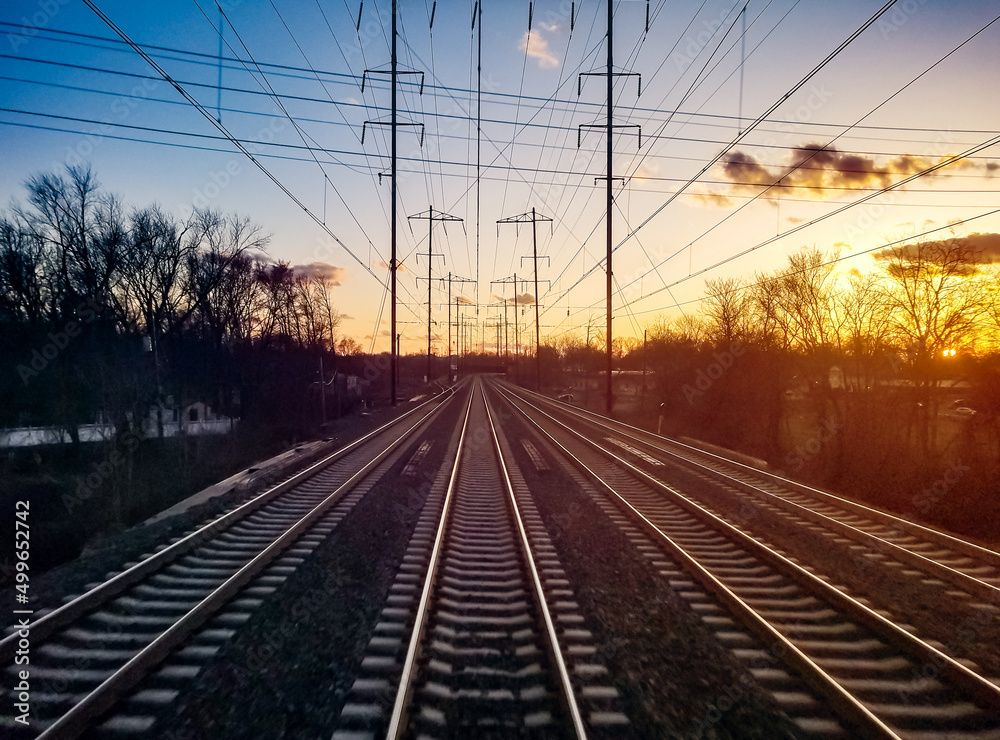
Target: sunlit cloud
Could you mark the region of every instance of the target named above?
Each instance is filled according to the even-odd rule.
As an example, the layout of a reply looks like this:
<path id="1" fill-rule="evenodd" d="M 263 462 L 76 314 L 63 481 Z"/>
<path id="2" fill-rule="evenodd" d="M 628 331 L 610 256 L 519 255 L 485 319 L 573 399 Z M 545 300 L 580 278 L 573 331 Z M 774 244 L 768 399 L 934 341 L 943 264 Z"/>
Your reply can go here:
<path id="1" fill-rule="evenodd" d="M 526 52 L 527 56 L 536 59 L 539 67 L 543 69 L 551 69 L 559 66 L 559 60 L 550 49 L 548 42 L 538 31 L 530 31 L 525 33 L 521 41 L 520 49 Z"/>
<path id="2" fill-rule="evenodd" d="M 720 207 L 724 208 L 731 207 L 734 203 L 733 199 L 719 192 L 707 192 L 703 193 L 687 193 L 688 199 L 696 205 L 700 205 L 712 207 Z"/>
<path id="3" fill-rule="evenodd" d="M 533 305 L 535 302 L 535 298 L 533 294 L 527 292 L 519 294 L 516 294 L 516 301 L 517 305 Z M 505 300 L 508 306 L 513 306 L 515 302 L 515 297 L 508 298 L 497 294 L 491 294 L 491 301 L 494 303 L 498 303 L 503 304 Z"/>
<path id="4" fill-rule="evenodd" d="M 346 275 L 346 268 L 336 266 L 329 263 L 321 262 L 314 262 L 304 265 L 294 265 L 292 268 L 295 275 L 310 278 L 322 280 L 333 286 L 341 286 L 342 280 Z"/>
<path id="5" fill-rule="evenodd" d="M 390 264 L 386 261 L 382 260 L 377 263 L 378 267 L 383 270 L 388 271 L 390 270 Z M 402 262 L 398 262 L 397 267 L 397 272 L 410 272 L 406 265 Z"/>
<path id="6" fill-rule="evenodd" d="M 660 177 L 660 167 L 655 163 L 651 163 L 644 161 L 639 164 L 639 166 L 631 177 L 634 180 L 639 180 L 654 179 Z"/>

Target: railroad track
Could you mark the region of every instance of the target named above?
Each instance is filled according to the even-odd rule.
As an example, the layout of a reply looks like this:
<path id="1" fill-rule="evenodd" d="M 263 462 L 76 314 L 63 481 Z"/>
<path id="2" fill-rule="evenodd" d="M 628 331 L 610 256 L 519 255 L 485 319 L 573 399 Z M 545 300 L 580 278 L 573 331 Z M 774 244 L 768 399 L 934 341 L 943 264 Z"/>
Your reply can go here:
<path id="1" fill-rule="evenodd" d="M 606 683 L 606 668 L 594 658 L 596 651 L 545 529 L 494 420 L 481 387 L 471 390 L 464 422 L 455 440 L 453 465 L 432 489 L 354 684 L 346 700 L 334 738 L 344 740 L 372 737 L 536 737 L 541 738 L 630 737 L 628 721 L 617 707 L 617 691 Z"/>
<path id="2" fill-rule="evenodd" d="M 1000 737 L 1000 691 L 994 683 L 837 588 L 735 527 L 659 480 L 645 468 L 656 464 L 647 450 L 598 442 L 506 388 L 500 389 L 507 400 L 522 413 L 544 442 L 574 464 L 613 522 L 640 530 L 671 559 L 660 571 L 677 591 L 713 626 L 719 639 L 748 664 L 749 670 L 806 733 L 832 737 L 981 738 Z"/>
<path id="3" fill-rule="evenodd" d="M 790 527 L 820 527 L 829 538 L 846 538 L 857 545 L 859 556 L 884 561 L 894 561 L 904 566 L 903 575 L 925 580 L 927 585 L 947 585 L 979 600 L 980 604 L 1000 608 L 1000 553 L 904 518 L 887 513 L 698 448 L 535 395 L 536 399 L 555 409 L 565 418 L 574 419 L 604 435 L 612 434 L 619 447 L 632 452 L 632 460 L 650 472 L 648 455 L 656 461 L 678 464 L 750 496 L 754 503 L 785 515 Z"/>
<path id="4" fill-rule="evenodd" d="M 157 551 L 62 606 L 35 620 L 30 626 L 30 725 L 16 722 L 9 702 L 3 707 L 0 726 L 6 736 L 57 738 L 146 735 L 154 724 L 156 714 L 163 711 L 252 614 L 332 531 L 387 467 L 394 462 L 446 404 L 451 392 L 426 402 L 314 464 L 291 478 Z M 0 659 L 11 687 L 23 666 L 14 663 L 20 637 L 15 632 L 0 641 Z"/>

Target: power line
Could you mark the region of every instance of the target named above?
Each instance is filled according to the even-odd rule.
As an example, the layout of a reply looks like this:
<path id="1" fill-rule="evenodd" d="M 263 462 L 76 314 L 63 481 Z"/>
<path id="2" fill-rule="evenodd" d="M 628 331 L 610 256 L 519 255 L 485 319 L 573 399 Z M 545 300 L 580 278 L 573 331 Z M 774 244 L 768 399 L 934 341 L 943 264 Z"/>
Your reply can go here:
<path id="1" fill-rule="evenodd" d="M 693 176 L 652 213 L 613 248 L 612 253 L 630 240 L 632 236 L 647 225 L 679 196 L 739 143 L 767 117 L 777 110 L 779 106 L 805 85 L 814 76 L 883 15 L 897 0 L 889 0 L 860 27 L 853 32 L 811 70 L 796 83 L 763 113 L 759 116 L 743 131 L 736 136 L 719 152 L 713 157 Z M 601 259 L 572 286 L 570 290 L 603 265 L 610 256 Z"/>
<path id="2" fill-rule="evenodd" d="M 82 0 L 92 11 L 129 45 L 194 107 L 235 146 L 283 192 L 297 205 L 362 267 L 370 275 L 385 288 L 385 283 L 310 209 L 255 157 L 239 140 L 234 137 L 222 123 L 218 121 L 182 86 L 178 83 L 154 60 L 132 41 L 128 35 L 122 30 L 90 0 Z"/>
<path id="3" fill-rule="evenodd" d="M 1000 14 L 994 19 L 916 76 L 858 120 L 863 120 L 881 108 L 909 87 L 989 28 L 1000 19 Z M 956 157 L 946 158 L 920 172 L 893 185 L 884 187 L 871 196 L 860 199 L 858 203 L 864 202 L 870 198 L 909 183 L 920 177 L 932 174 L 943 167 L 961 162 L 961 155 Z M 701 239 L 731 217 L 754 201 L 749 201 L 696 238 L 685 247 L 675 252 L 668 260 Z M 787 177 L 799 167 L 797 163 L 773 185 L 769 185 L 755 196 L 755 200 L 775 186 L 780 186 L 781 179 Z M 985 149 L 1000 141 L 1000 135 L 982 144 L 967 150 L 971 154 Z M 810 161 L 820 152 L 826 150 L 840 135 L 823 147 L 813 152 L 805 161 Z M 839 209 L 827 215 L 834 215 L 844 209 Z"/>

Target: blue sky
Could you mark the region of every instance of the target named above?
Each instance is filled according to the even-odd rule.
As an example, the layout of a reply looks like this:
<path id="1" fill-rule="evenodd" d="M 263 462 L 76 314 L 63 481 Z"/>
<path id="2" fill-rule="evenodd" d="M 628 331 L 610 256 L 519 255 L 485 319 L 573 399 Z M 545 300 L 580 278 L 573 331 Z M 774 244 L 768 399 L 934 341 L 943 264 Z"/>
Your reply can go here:
<path id="1" fill-rule="evenodd" d="M 616 333 L 635 334 L 659 315 L 695 310 L 706 278 L 774 269 L 802 246 L 839 247 L 845 256 L 998 208 L 992 147 L 965 162 L 764 245 L 772 237 L 809 222 L 939 160 L 997 136 L 1000 104 L 993 77 L 1000 64 L 1000 22 L 919 76 L 995 18 L 995 3 L 908 0 L 897 4 L 778 107 L 717 164 L 666 206 L 671 196 L 878 10 L 882 3 L 779 0 L 652 2 L 649 34 L 644 33 L 646 2 L 619 0 L 616 7 L 616 68 L 643 74 L 640 98 L 634 76 L 616 83 L 616 122 L 642 126 L 642 150 L 632 128 L 616 135 L 614 175 L 630 177 L 616 195 Z M 389 311 L 377 325 L 389 250 L 389 187 L 377 174 L 388 169 L 388 131 L 362 124 L 388 117 L 389 92 L 385 74 L 359 86 L 364 69 L 388 68 L 389 3 L 366 2 L 357 32 L 358 2 L 225 0 L 224 58 L 219 94 L 219 8 L 203 0 L 144 3 L 101 0 L 97 6 L 254 153 L 279 182 L 338 238 L 339 243 L 228 141 L 79 0 L 9 0 L 3 7 L 0 202 L 20 198 L 28 175 L 88 162 L 105 187 L 136 207 L 156 202 L 180 216 L 199 204 L 247 214 L 273 235 L 269 256 L 295 264 L 322 262 L 336 266 L 345 333 L 385 350 Z M 603 319 L 604 190 L 605 142 L 600 132 L 585 130 L 577 149 L 578 126 L 604 119 L 604 80 L 590 76 L 577 97 L 577 73 L 605 69 L 606 4 L 580 1 L 571 34 L 568 2 L 535 2 L 528 36 L 529 3 L 485 0 L 483 10 L 483 122 L 478 274 L 479 319 L 494 319 L 498 297 L 513 297 L 513 287 L 491 282 L 514 275 L 530 279 L 531 229 L 497 225 L 495 221 L 535 209 L 555 220 L 540 227 L 542 334 L 557 337 Z M 434 230 L 434 318 L 444 315 L 441 274 L 477 278 L 475 155 L 475 40 L 471 27 L 472 3 L 400 1 L 400 64 L 426 73 L 424 95 L 417 95 L 417 75 L 407 76 L 400 98 L 401 119 L 425 124 L 422 148 L 417 127 L 400 129 L 400 242 L 403 351 L 426 347 L 426 275 L 427 221 L 405 221 L 432 206 L 465 220 Z M 761 195 L 761 185 L 789 170 L 805 147 L 833 147 L 784 183 L 798 185 Z M 961 233 L 1000 231 L 996 216 L 957 227 Z M 865 254 L 841 263 L 843 270 L 872 268 Z"/>

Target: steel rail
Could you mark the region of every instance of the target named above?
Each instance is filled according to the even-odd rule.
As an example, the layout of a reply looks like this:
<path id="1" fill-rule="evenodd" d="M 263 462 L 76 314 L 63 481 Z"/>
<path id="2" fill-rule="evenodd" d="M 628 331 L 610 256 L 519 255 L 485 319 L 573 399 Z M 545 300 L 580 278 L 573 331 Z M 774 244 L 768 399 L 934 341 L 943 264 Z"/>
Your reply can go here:
<path id="1" fill-rule="evenodd" d="M 277 485 L 258 495 L 222 516 L 186 535 L 181 539 L 32 622 L 28 627 L 34 641 L 43 640 L 57 630 L 69 625 L 85 614 L 97 608 L 187 552 L 208 541 L 283 493 L 301 483 L 394 426 L 435 402 L 443 402 L 447 398 L 435 397 L 341 448 Z M 6 663 L 14 659 L 18 643 L 16 632 L 0 640 L 0 663 Z M 408 435 L 428 415 L 413 425 L 404 435 Z"/>
<path id="2" fill-rule="evenodd" d="M 665 455 L 725 483 L 736 487 L 758 498 L 767 500 L 802 517 L 852 539 L 870 545 L 874 542 L 874 549 L 881 554 L 886 554 L 906 564 L 923 570 L 928 574 L 942 579 L 989 603 L 1000 603 L 1000 588 L 988 582 L 895 543 L 889 540 L 790 500 L 719 470 L 690 459 L 664 448 L 658 444 L 625 432 L 599 420 L 575 414 L 580 419 Z M 754 472 L 749 474 L 770 477 L 767 473 L 669 439 L 672 444 L 681 445 L 700 454 L 715 458 L 722 464 L 741 467 Z M 967 542 L 980 553 L 993 552 Z M 930 543 L 947 547 L 947 543 L 936 539 Z M 871 517 L 878 510 L 868 509 L 867 516 Z M 925 528 L 921 528 L 947 537 L 951 536 Z M 812 495 L 815 489 L 800 492 Z M 891 515 L 881 514 L 893 520 L 897 519 Z M 968 552 L 957 553 L 973 557 Z M 778 481 L 787 481 L 779 476 Z"/>
<path id="3" fill-rule="evenodd" d="M 562 690 L 561 699 L 572 720 L 575 736 L 581 740 L 585 740 L 587 734 L 575 695 L 569 673 L 559 645 L 556 627 L 547 604 L 541 580 L 532 554 L 532 550 L 516 499 L 513 485 L 510 478 L 489 404 L 487 400 L 484 387 L 480 386 L 482 396 L 493 441 L 516 524 L 519 532 L 525 555 L 525 559 L 531 574 L 536 602 L 541 612 L 548 639 L 547 645 L 550 657 L 556 665 Z"/>
<path id="4" fill-rule="evenodd" d="M 683 496 L 666 484 L 587 438 L 524 399 L 519 399 L 587 445 L 613 460 L 638 478 L 667 493 L 692 514 L 710 522 L 752 552 L 783 569 L 814 592 L 819 592 L 860 621 L 877 627 L 896 645 L 938 666 L 942 674 L 970 693 L 977 700 L 995 710 L 1000 709 L 1000 688 L 931 645 L 910 634 L 891 621 L 785 557 L 773 551 L 729 523 Z M 891 731 L 864 705 L 783 636 L 782 640 L 807 669 L 803 674 L 808 678 L 811 672 L 823 678 L 816 688 L 835 702 L 835 706 L 850 709 L 850 721 L 868 724 L 874 719 L 871 731 Z M 645 516 L 512 400 L 511 394 L 501 391 L 512 405 L 589 477 L 609 492 L 631 511 L 674 552 L 683 553 L 685 562 L 697 563 Z M 700 565 L 695 572 L 704 584 L 727 601 L 738 600 L 740 613 L 753 614 L 752 625 L 770 638 L 776 632 L 772 626 Z"/>
<path id="5" fill-rule="evenodd" d="M 432 419 L 446 404 L 441 403 L 355 473 L 251 560 L 134 656 L 39 735 L 37 740 L 72 740 L 87 731 L 93 722 L 111 707 L 232 598 L 249 582 L 314 524 L 352 488 L 368 475 L 410 438 L 417 429 Z"/>
<path id="6" fill-rule="evenodd" d="M 416 671 L 416 663 L 426 627 L 431 596 L 436 582 L 437 566 L 443 544 L 447 520 L 458 476 L 462 454 L 465 444 L 474 395 L 471 391 L 466 410 L 452 471 L 450 477 L 435 538 L 427 568 L 427 573 L 421 595 L 400 679 L 386 736 L 390 740 L 401 738 L 406 728 L 407 714 Z"/>
<path id="7" fill-rule="evenodd" d="M 598 413 L 568 405 L 527 389 L 517 388 L 520 393 L 534 396 L 558 408 L 563 412 L 620 433 L 622 428 L 642 437 L 632 436 L 632 438 L 697 466 L 702 466 L 662 447 L 663 442 L 682 448 L 694 454 L 714 459 L 718 463 L 732 467 L 749 475 L 758 477 L 800 493 L 814 496 L 829 503 L 835 504 L 853 513 L 874 518 L 887 520 L 900 531 L 921 535 L 933 543 L 951 547 L 957 552 L 979 559 L 986 564 L 1000 568 L 1000 552 L 988 548 L 900 516 L 858 503 L 829 492 L 723 456 L 616 420 L 610 420 Z"/>

